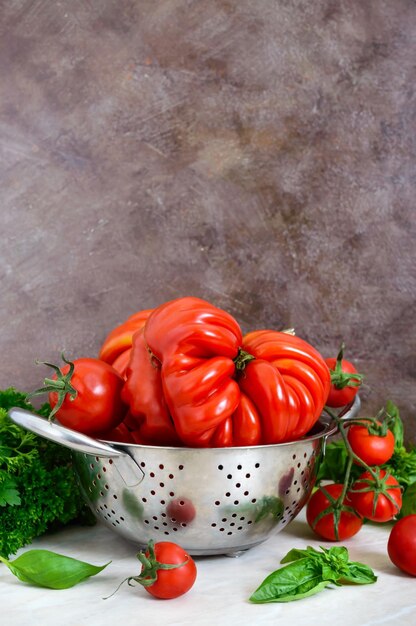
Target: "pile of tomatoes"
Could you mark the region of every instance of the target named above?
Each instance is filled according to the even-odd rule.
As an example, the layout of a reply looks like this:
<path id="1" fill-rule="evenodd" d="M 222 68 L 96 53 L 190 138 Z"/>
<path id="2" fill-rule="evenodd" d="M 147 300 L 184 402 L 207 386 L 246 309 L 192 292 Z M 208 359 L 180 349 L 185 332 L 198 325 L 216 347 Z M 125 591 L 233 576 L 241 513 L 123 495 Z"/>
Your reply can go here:
<path id="1" fill-rule="evenodd" d="M 204 447 L 216 447 L 265 445 L 297 440 L 307 434 L 319 418 L 331 392 L 331 370 L 323 357 L 311 344 L 290 332 L 268 329 L 252 330 L 244 335 L 237 320 L 227 312 L 200 298 L 182 297 L 164 303 L 158 307 L 137 312 L 111 331 L 102 344 L 98 358 L 80 358 L 55 369 L 54 377 L 45 380 L 45 386 L 40 392 L 48 392 L 52 410 L 51 417 L 56 417 L 62 425 L 99 438 L 146 445 Z M 346 375 L 342 373 L 338 391 L 340 395 L 357 393 L 357 379 L 344 381 Z"/>
<path id="2" fill-rule="evenodd" d="M 397 479 L 380 466 L 388 463 L 394 453 L 395 439 L 392 432 L 377 420 L 357 419 L 340 427 L 344 429 L 342 433 L 350 459 L 343 483 L 334 483 L 321 484 L 309 499 L 306 509 L 307 523 L 318 536 L 330 541 L 343 541 L 356 535 L 367 520 L 376 523 L 395 522 L 388 539 L 387 549 L 390 560 L 400 569 L 406 573 L 416 576 L 416 514 L 411 514 L 396 520 L 400 513 L 402 505 L 402 489 Z M 350 480 L 349 475 L 352 463 L 364 470 L 356 479 Z"/>
<path id="3" fill-rule="evenodd" d="M 167 302 L 156 308 L 137 312 L 111 331 L 102 344 L 98 358 L 87 357 L 69 361 L 62 355 L 65 364 L 60 368 L 46 362 L 55 372 L 34 395 L 48 392 L 52 418 L 56 417 L 62 425 L 91 436 L 112 441 L 167 446 L 211 447 L 257 445 L 297 440 L 307 433 L 319 417 L 324 407 L 341 407 L 351 403 L 362 382 L 362 377 L 351 362 L 344 359 L 342 346 L 337 357 L 324 359 L 314 347 L 287 331 L 255 330 L 243 336 L 237 321 L 226 312 L 201 299 L 188 297 Z M 384 522 L 392 520 L 400 513 L 403 495 L 398 481 L 381 467 L 393 454 L 395 442 L 392 432 L 374 419 L 371 423 L 357 419 L 341 429 L 353 464 L 361 466 L 363 471 L 356 480 L 320 485 L 307 504 L 307 521 L 316 534 L 327 540 L 340 541 L 350 538 L 360 530 L 365 520 Z M 416 515 L 409 515 L 396 522 L 388 542 L 388 551 L 392 562 L 408 573 L 416 576 Z M 187 575 L 187 584 L 192 585 L 196 574 L 191 558 L 181 553 L 185 560 L 181 566 L 163 569 L 160 579 Z M 168 547 L 156 545 L 156 561 Z M 147 589 L 157 591 L 157 584 Z"/>

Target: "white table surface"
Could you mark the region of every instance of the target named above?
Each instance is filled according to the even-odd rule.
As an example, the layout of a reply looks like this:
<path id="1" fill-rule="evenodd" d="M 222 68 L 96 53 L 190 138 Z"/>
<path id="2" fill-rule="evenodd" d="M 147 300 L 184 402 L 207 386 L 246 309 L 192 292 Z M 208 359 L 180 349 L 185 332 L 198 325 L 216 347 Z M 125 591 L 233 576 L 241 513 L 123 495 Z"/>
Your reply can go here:
<path id="1" fill-rule="evenodd" d="M 320 541 L 312 534 L 307 525 L 303 512 L 282 531 L 262 544 L 235 558 L 223 556 L 195 557 L 198 573 L 195 585 L 188 593 L 174 600 L 156 600 L 140 586 L 130 587 L 125 583 L 111 599 L 102 599 L 114 591 L 120 581 L 129 576 L 138 574 L 140 569 L 134 546 L 100 524 L 94 527 L 68 528 L 36 540 L 21 552 L 31 548 L 44 548 L 99 565 L 112 560 L 106 570 L 70 589 L 59 591 L 32 587 L 16 579 L 5 566 L 0 564 L 0 601 L 3 624 L 8 626 L 33 625 L 50 626 L 100 626 L 104 625 L 139 626 L 145 624 L 161 626 L 211 625 L 216 626 L 278 624 L 302 626 L 325 625 L 362 626 L 416 624 L 416 578 L 404 575 L 390 562 L 386 549 L 389 526 L 365 525 L 357 535 L 342 544 L 348 548 L 351 560 L 361 561 L 372 567 L 379 579 L 373 585 L 355 586 L 351 585 L 324 590 L 315 596 L 294 602 L 257 605 L 248 602 L 249 596 L 267 575 L 279 567 L 279 561 L 292 547 L 303 548 L 308 545 L 330 547 L 333 543 Z"/>

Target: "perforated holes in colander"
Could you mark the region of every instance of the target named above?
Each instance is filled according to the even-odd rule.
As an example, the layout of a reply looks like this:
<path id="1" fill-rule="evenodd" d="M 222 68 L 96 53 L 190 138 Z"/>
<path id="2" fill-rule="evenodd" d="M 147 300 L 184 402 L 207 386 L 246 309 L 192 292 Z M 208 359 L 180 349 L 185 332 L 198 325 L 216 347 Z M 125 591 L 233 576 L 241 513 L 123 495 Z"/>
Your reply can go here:
<path id="1" fill-rule="evenodd" d="M 168 467 L 162 463 L 151 468 L 147 475 L 149 479 L 148 485 L 141 498 L 146 514 L 142 522 L 154 531 L 162 533 L 167 536 L 187 528 L 189 522 L 174 516 L 169 513 L 169 507 L 174 500 L 178 497 L 175 486 L 175 481 L 176 475 L 184 470 L 184 464 L 179 464 L 173 467 Z M 142 461 L 141 466 L 144 470 L 146 463 Z"/>
<path id="2" fill-rule="evenodd" d="M 235 466 L 225 467 L 224 464 L 218 464 L 217 469 L 225 478 L 230 487 L 225 490 L 222 499 L 218 498 L 214 502 L 215 507 L 222 511 L 228 511 L 220 519 L 212 522 L 211 527 L 219 532 L 229 536 L 244 530 L 253 523 L 256 517 L 257 513 L 255 506 L 257 498 L 251 498 L 249 485 L 250 479 L 254 478 L 256 473 L 260 468 L 260 462 L 256 462 L 245 467 L 241 463 Z"/>
<path id="3" fill-rule="evenodd" d="M 115 527 L 125 522 L 124 516 L 120 514 L 117 494 L 112 492 L 109 485 L 107 474 L 113 463 L 112 458 L 107 461 L 109 468 L 100 457 L 96 456 L 94 460 L 89 462 L 89 466 L 91 483 L 88 489 L 91 496 L 95 495 L 100 496 L 95 507 L 96 512 L 105 522 L 110 523 Z M 89 455 L 85 454 L 85 458 L 90 459 Z"/>
<path id="4" fill-rule="evenodd" d="M 313 450 L 308 459 L 308 455 L 305 451 L 302 455 L 296 455 L 295 453 L 292 455 L 293 467 L 297 473 L 297 478 L 293 481 L 291 485 L 285 492 L 285 502 L 287 502 L 284 508 L 283 516 L 281 520 L 281 524 L 286 524 L 296 516 L 302 508 L 304 504 L 304 499 L 301 494 L 302 490 L 306 492 L 309 486 L 310 473 L 312 464 L 316 456 L 316 451 Z"/>

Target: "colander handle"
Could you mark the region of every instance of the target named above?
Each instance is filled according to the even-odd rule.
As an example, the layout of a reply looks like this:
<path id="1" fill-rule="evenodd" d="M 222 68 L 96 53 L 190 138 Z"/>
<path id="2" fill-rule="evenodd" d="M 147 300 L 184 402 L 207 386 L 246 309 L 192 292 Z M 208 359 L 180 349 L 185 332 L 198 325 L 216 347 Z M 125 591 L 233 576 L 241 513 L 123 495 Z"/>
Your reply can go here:
<path id="1" fill-rule="evenodd" d="M 97 455 L 105 457 L 116 457 L 127 456 L 124 452 L 116 449 L 109 445 L 98 441 L 90 437 L 62 426 L 56 423 L 51 422 L 27 410 L 19 408 L 13 408 L 8 411 L 9 418 L 18 425 L 40 436 L 67 447 L 71 449 L 89 454 Z"/>

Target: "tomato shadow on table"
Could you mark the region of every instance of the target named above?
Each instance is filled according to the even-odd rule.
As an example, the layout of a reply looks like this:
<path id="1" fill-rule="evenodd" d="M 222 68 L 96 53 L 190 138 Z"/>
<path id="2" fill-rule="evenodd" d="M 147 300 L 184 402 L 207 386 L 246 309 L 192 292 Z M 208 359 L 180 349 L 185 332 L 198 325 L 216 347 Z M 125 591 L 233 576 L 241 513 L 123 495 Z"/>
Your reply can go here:
<path id="1" fill-rule="evenodd" d="M 285 527 L 283 531 L 285 535 L 289 535 L 301 539 L 316 540 L 317 536 L 310 528 L 306 521 L 295 519 Z"/>

